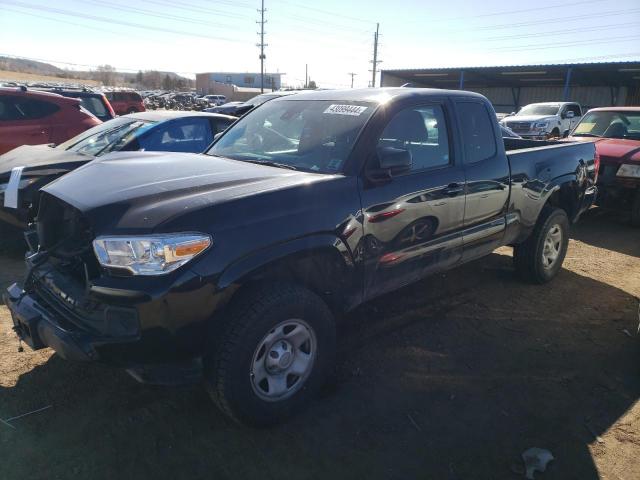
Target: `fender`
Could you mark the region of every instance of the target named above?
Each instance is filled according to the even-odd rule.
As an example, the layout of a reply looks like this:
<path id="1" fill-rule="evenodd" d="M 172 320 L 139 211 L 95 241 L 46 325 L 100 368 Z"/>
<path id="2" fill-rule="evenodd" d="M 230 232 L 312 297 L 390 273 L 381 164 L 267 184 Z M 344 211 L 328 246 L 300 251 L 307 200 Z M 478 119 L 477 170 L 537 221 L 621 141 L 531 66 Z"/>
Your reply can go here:
<path id="1" fill-rule="evenodd" d="M 575 173 L 567 174 L 553 179 L 546 190 L 540 210 L 549 200 L 552 196 L 558 192 L 560 204 L 566 211 L 571 223 L 575 221 L 580 213 L 580 208 L 587 186 L 587 174 L 585 164 L 581 161 Z"/>
<path id="2" fill-rule="evenodd" d="M 339 267 L 344 270 L 346 278 L 339 279 L 343 282 L 352 283 L 348 280 L 353 280 L 355 272 L 355 263 L 351 252 L 341 239 L 330 233 L 320 233 L 297 238 L 281 243 L 275 244 L 251 253 L 235 261 L 225 268 L 218 280 L 218 286 L 221 290 L 235 283 L 242 283 L 243 279 L 260 270 L 268 267 L 286 259 L 296 257 L 300 258 L 310 253 L 333 252 Z"/>

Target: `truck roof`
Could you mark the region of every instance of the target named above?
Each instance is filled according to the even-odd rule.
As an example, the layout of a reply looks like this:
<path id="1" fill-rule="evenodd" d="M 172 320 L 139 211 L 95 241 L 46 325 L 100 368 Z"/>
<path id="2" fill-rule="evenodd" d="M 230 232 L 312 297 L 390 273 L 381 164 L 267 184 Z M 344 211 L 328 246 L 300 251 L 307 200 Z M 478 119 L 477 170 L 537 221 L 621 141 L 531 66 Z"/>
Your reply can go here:
<path id="1" fill-rule="evenodd" d="M 577 104 L 577 102 L 572 102 L 558 101 L 556 102 L 539 102 L 528 104 L 526 105 L 550 105 L 548 106 L 554 105 L 561 106 L 559 105 L 573 104 Z"/>
<path id="2" fill-rule="evenodd" d="M 382 88 L 341 89 L 335 90 L 326 90 L 304 91 L 292 96 L 288 96 L 282 99 L 276 99 L 272 101 L 292 100 L 319 100 L 342 101 L 364 101 L 382 104 L 392 99 L 415 97 L 440 97 L 445 96 L 450 97 L 471 98 L 486 99 L 482 95 L 472 92 L 457 90 L 448 90 L 429 88 L 397 87 L 386 87 Z"/>

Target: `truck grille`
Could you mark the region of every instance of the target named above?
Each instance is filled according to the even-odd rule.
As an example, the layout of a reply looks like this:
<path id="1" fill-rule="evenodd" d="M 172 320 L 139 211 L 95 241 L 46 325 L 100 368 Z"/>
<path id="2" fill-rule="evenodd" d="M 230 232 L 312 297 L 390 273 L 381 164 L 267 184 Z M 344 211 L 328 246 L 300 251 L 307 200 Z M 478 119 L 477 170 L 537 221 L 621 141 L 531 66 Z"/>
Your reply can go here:
<path id="1" fill-rule="evenodd" d="M 531 129 L 531 122 L 507 122 L 507 126 L 517 133 L 520 132 L 529 132 Z"/>
<path id="2" fill-rule="evenodd" d="M 36 224 L 39 247 L 39 251 L 45 251 L 49 253 L 51 263 L 59 270 L 85 285 L 89 280 L 98 276 L 100 272 L 99 265 L 92 249 L 92 241 L 94 236 L 88 222 L 78 210 L 54 196 L 43 192 L 41 197 Z"/>

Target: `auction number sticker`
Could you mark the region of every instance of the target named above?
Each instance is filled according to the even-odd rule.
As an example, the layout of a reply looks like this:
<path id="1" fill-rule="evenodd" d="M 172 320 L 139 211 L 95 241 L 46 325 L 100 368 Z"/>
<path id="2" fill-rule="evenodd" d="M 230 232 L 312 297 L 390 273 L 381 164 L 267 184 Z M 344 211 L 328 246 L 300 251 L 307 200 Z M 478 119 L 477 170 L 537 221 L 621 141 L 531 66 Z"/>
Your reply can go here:
<path id="1" fill-rule="evenodd" d="M 350 105 L 332 104 L 322 113 L 329 114 L 345 115 L 354 116 L 358 116 L 362 114 L 369 107 L 354 105 Z"/>
<path id="2" fill-rule="evenodd" d="M 5 208 L 9 208 L 18 209 L 18 193 L 21 175 L 24 167 L 20 166 L 21 167 L 15 167 L 12 169 L 9 181 L 5 191 L 4 202 Z"/>

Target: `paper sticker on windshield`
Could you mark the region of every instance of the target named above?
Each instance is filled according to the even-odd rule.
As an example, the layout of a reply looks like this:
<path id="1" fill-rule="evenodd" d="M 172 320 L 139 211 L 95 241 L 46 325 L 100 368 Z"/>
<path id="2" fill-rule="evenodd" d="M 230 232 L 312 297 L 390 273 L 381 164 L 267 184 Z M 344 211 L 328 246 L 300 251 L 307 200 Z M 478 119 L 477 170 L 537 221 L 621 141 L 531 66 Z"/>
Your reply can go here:
<path id="1" fill-rule="evenodd" d="M 352 105 L 348 105 L 332 104 L 322 113 L 329 114 L 345 115 L 354 116 L 358 116 L 362 114 L 368 107 L 364 106 Z"/>
<path id="2" fill-rule="evenodd" d="M 5 191 L 4 202 L 4 207 L 18 209 L 18 191 L 21 175 L 24 167 L 15 167 L 12 169 L 9 181 Z"/>
<path id="3" fill-rule="evenodd" d="M 595 123 L 584 123 L 584 122 L 579 124 L 574 133 L 589 133 L 595 127 Z"/>

